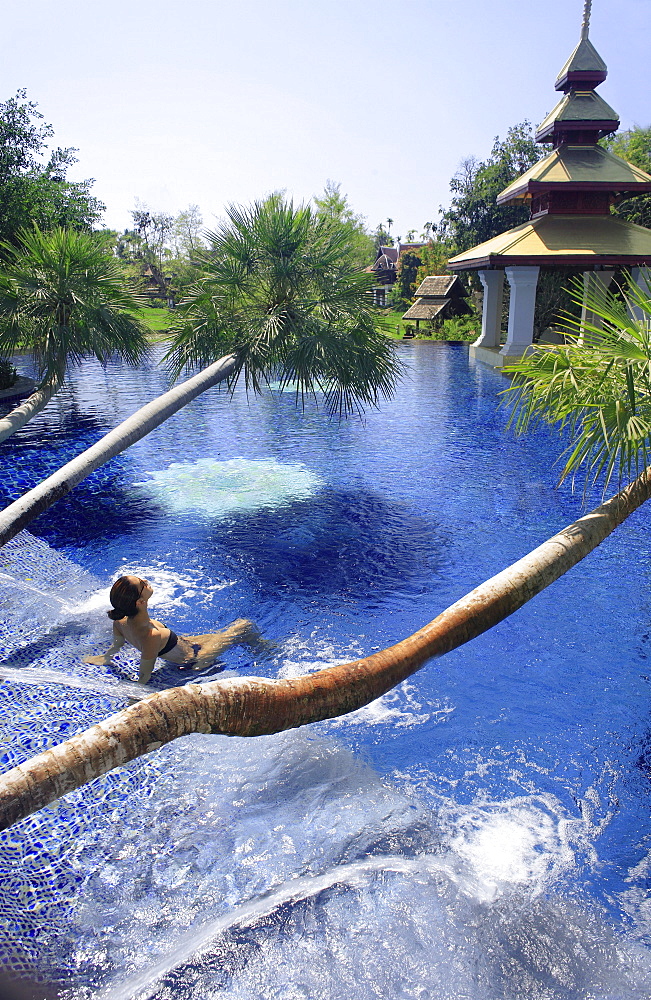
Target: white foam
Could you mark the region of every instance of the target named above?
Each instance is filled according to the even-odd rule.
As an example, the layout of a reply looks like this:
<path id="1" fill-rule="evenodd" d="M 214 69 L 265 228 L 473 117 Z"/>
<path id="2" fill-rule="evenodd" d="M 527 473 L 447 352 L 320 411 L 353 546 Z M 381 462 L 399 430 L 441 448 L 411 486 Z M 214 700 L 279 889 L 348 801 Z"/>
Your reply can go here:
<path id="1" fill-rule="evenodd" d="M 189 463 L 173 463 L 166 469 L 150 471 L 148 480 L 135 485 L 162 504 L 172 513 L 184 513 L 190 511 L 209 517 L 222 517 L 239 512 L 249 512 L 277 507 L 292 501 L 308 499 L 316 494 L 324 485 L 324 481 L 301 463 L 280 463 L 274 458 L 253 460 L 238 458 L 219 462 L 208 457 Z"/>
<path id="2" fill-rule="evenodd" d="M 420 725 L 441 723 L 454 711 L 454 707 L 448 701 L 424 703 L 417 696 L 417 689 L 414 684 L 406 681 L 367 705 L 343 717 L 330 720 L 330 726 L 335 728 L 347 725 L 371 726 L 388 725 L 399 728 L 404 728 Z"/>
<path id="3" fill-rule="evenodd" d="M 300 732 L 248 742 L 198 737 L 162 751 L 159 784 L 175 802 L 174 811 L 144 800 L 107 835 L 111 853 L 86 886 L 76 914 L 76 958 L 91 959 L 99 922 L 111 977 L 100 994 L 106 1000 L 161 1000 L 163 996 L 275 1000 L 281 997 L 368 1000 L 378 996 L 485 1000 L 518 995 L 543 1000 L 556 996 L 641 1000 L 651 980 L 648 955 L 615 937 L 598 911 L 557 894 L 558 881 L 574 862 L 572 826 L 558 801 L 532 795 L 456 808 L 449 838 L 438 839 L 439 816 L 378 776 L 337 743 Z M 136 828 L 149 833 L 149 852 L 141 852 Z M 200 807 L 187 811 L 198 790 Z M 160 980 L 175 969 L 171 985 Z M 587 838 L 595 833 L 581 819 Z"/>
<path id="4" fill-rule="evenodd" d="M 136 576 L 149 581 L 154 591 L 149 603 L 150 610 L 161 609 L 168 610 L 175 607 L 187 607 L 198 602 L 211 603 L 213 595 L 226 588 L 234 585 L 234 580 L 223 580 L 208 584 L 189 573 L 180 573 L 172 570 L 163 564 L 155 566 L 124 562 L 114 574 L 112 582 L 119 576 L 126 575 Z M 81 614 L 108 609 L 111 584 L 94 591 L 80 603 L 66 607 L 70 613 Z"/>
<path id="5" fill-rule="evenodd" d="M 587 822 L 568 817 L 554 796 L 530 795 L 494 802 L 476 803 L 462 811 L 454 807 L 453 832 L 449 840 L 450 851 L 457 857 L 457 882 L 478 900 L 491 901 L 523 887 L 534 896 L 546 890 L 574 867 L 577 849 L 586 850 L 595 833 Z"/>

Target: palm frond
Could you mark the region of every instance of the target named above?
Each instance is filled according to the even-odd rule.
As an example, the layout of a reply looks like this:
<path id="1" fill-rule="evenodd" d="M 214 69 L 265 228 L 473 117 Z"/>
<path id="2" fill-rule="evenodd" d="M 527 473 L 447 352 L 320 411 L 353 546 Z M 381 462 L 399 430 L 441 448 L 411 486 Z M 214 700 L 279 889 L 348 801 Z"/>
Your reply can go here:
<path id="1" fill-rule="evenodd" d="M 555 425 L 569 443 L 561 456 L 563 464 L 560 481 L 584 471 L 586 488 L 601 480 L 604 491 L 614 476 L 621 480 L 635 477 L 648 463 L 651 440 L 651 339 L 649 329 L 651 299 L 629 278 L 617 294 L 598 287 L 584 297 L 582 284 L 576 283 L 573 289 L 574 302 L 585 306 L 595 319 L 585 322 L 571 315 L 564 318 L 571 332 L 565 345 L 537 347 L 532 354 L 506 369 L 515 377 L 505 396 L 512 408 L 510 423 L 521 434 L 540 421 Z"/>
<path id="2" fill-rule="evenodd" d="M 247 389 L 257 392 L 269 379 L 279 379 L 282 385 L 295 384 L 299 401 L 318 390 L 323 391 L 329 410 L 342 414 L 378 403 L 381 397 L 391 395 L 401 370 L 392 342 L 377 331 L 370 301 L 371 276 L 361 273 L 352 262 L 349 235 L 305 206 L 296 206 L 278 194 L 248 207 L 230 206 L 225 220 L 208 236 L 209 246 L 200 259 L 205 275 L 186 299 L 167 359 L 175 375 L 186 365 L 205 365 L 225 353 L 235 352 L 239 359 L 238 375 L 243 375 Z"/>
<path id="3" fill-rule="evenodd" d="M 13 353 L 20 349 L 29 351 L 33 356 L 42 379 L 59 378 L 67 363 L 93 354 L 103 362 L 116 353 L 134 365 L 147 349 L 147 329 L 132 315 L 141 302 L 128 289 L 122 271 L 103 238 L 97 234 L 56 229 L 46 232 L 36 228 L 20 232 L 17 246 L 3 245 L 4 260 L 0 277 L 0 353 Z"/>

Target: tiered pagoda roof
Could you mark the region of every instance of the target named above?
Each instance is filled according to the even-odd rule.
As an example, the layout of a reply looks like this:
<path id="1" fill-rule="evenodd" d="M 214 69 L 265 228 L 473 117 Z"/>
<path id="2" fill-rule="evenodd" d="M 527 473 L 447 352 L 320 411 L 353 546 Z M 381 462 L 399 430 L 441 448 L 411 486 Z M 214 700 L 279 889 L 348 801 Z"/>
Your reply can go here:
<path id="1" fill-rule="evenodd" d="M 644 266 L 651 263 L 651 230 L 629 222 L 614 215 L 602 216 L 552 215 L 547 213 L 452 258 L 447 265 L 455 270 L 489 269 L 516 266 L 540 266 L 591 270 L 597 265 L 620 267 Z"/>
<path id="2" fill-rule="evenodd" d="M 651 177 L 642 170 L 598 145 L 563 145 L 538 162 L 501 192 L 497 199 L 498 204 L 530 202 L 534 195 L 546 192 L 603 191 L 617 195 L 627 192 L 642 193 L 651 191 Z"/>
<path id="3" fill-rule="evenodd" d="M 619 116 L 594 90 L 607 77 L 607 67 L 588 38 L 590 2 L 586 2 L 586 9 L 580 42 L 561 70 L 555 86 L 564 96 L 536 130 L 536 142 L 553 144 L 553 150 L 499 194 L 497 204 L 528 204 L 532 215 L 529 222 L 452 258 L 449 265 L 452 270 L 535 265 L 559 267 L 633 266 L 651 263 L 651 230 L 627 222 L 611 214 L 611 208 L 621 197 L 651 192 L 651 176 L 599 145 L 599 139 L 616 131 L 619 125 Z"/>

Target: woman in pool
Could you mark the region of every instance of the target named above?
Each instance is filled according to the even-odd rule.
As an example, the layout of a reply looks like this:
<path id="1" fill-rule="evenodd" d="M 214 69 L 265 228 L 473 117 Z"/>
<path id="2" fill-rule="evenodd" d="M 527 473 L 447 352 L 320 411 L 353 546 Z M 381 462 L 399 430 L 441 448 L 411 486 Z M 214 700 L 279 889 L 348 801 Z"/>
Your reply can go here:
<path id="1" fill-rule="evenodd" d="M 127 642 L 140 651 L 141 656 L 138 682 L 145 685 L 149 680 L 157 657 L 186 668 L 193 666 L 199 669 L 212 663 L 219 654 L 233 645 L 259 643 L 259 636 L 253 623 L 244 619 L 238 619 L 225 629 L 217 633 L 182 637 L 161 622 L 150 618 L 147 604 L 153 593 L 153 589 L 148 581 L 134 576 L 122 576 L 114 584 L 110 593 L 110 601 L 114 608 L 107 613 L 113 622 L 113 643 L 105 655 L 83 657 L 84 662 L 101 665 L 109 663 L 116 652 Z"/>

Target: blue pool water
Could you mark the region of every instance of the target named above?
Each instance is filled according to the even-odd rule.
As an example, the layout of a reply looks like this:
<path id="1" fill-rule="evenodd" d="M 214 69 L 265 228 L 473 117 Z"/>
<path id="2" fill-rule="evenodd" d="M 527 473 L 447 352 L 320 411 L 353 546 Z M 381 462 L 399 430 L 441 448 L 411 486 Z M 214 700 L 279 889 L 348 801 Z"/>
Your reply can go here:
<path id="1" fill-rule="evenodd" d="M 649 517 L 644 507 L 580 565 L 498 628 L 420 671 L 399 688 L 351 716 L 280 735 L 250 740 L 197 736 L 178 741 L 81 789 L 16 826 L 0 839 L 0 957 L 9 969 L 55 983 L 63 998 L 177 998 L 367 1000 L 374 997 L 461 1000 L 640 1000 L 651 992 L 651 784 Z M 289 677 L 380 649 L 422 626 L 452 602 L 581 515 L 582 494 L 555 488 L 557 440 L 549 429 L 517 440 L 497 402 L 504 378 L 470 361 L 462 345 L 415 343 L 400 347 L 408 372 L 395 399 L 360 420 L 331 421 L 313 401 L 296 411 L 291 393 L 268 390 L 260 399 L 213 389 L 92 476 L 0 552 L 0 720 L 4 769 L 121 708 L 133 690 L 137 661 L 128 650 L 111 669 L 85 666 L 80 656 L 108 647 L 107 594 L 111 580 L 124 571 L 147 577 L 156 588 L 151 611 L 182 633 L 205 632 L 239 617 L 252 617 L 277 647 L 265 659 L 234 649 L 205 678 L 227 673 Z M 154 357 L 141 371 L 87 362 L 39 417 L 0 449 L 0 502 L 12 500 L 168 386 Z M 154 687 L 185 683 L 187 675 L 167 666 L 153 674 Z"/>

